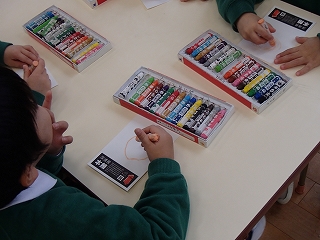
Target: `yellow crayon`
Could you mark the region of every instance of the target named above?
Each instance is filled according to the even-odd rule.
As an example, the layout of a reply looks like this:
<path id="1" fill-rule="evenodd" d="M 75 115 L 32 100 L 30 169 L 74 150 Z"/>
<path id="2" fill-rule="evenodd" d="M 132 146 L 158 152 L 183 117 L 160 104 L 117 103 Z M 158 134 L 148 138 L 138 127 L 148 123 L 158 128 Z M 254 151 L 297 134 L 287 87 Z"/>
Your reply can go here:
<path id="1" fill-rule="evenodd" d="M 177 124 L 179 127 L 183 127 L 188 120 L 192 117 L 195 112 L 200 106 L 202 104 L 202 100 L 200 99 L 198 100 L 192 105 L 188 111 Z"/>
<path id="2" fill-rule="evenodd" d="M 242 91 L 245 93 L 249 92 L 252 87 L 253 87 L 269 74 L 271 71 L 269 69 L 265 69 L 260 75 L 255 78 L 248 84 L 244 87 Z"/>

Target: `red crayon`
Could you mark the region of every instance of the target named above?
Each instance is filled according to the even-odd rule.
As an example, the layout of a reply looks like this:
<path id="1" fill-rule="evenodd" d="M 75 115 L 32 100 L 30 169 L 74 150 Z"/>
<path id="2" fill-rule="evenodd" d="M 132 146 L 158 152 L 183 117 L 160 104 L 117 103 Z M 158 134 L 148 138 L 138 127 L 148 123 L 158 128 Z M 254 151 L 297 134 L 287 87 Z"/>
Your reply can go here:
<path id="1" fill-rule="evenodd" d="M 197 43 L 185 50 L 185 54 L 186 53 L 190 55 L 194 50 L 200 46 L 205 42 L 206 42 L 207 39 L 213 36 L 213 34 L 212 33 L 208 33 L 205 37 L 201 38 Z"/>

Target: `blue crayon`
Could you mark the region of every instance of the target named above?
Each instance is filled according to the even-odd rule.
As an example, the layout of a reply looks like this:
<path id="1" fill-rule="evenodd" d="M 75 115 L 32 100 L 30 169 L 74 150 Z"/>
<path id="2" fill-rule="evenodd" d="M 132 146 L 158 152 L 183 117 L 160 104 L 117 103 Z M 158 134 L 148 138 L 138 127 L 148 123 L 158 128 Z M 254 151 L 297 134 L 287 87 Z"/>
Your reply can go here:
<path id="1" fill-rule="evenodd" d="M 269 83 L 257 92 L 255 93 L 254 98 L 257 99 L 258 99 L 272 88 L 272 86 L 274 86 L 275 85 L 277 81 L 281 80 L 283 79 L 279 76 L 276 76 L 276 77 L 272 79 Z"/>
<path id="2" fill-rule="evenodd" d="M 37 19 L 25 26 L 30 30 L 33 31 L 33 29 L 34 29 L 42 24 L 49 19 L 55 16 L 54 15 L 51 11 L 48 11 Z"/>
<path id="3" fill-rule="evenodd" d="M 193 51 L 191 54 L 192 57 L 195 57 L 202 51 L 211 44 L 218 39 L 218 37 L 214 35 L 212 36 L 204 43 Z"/>
<path id="4" fill-rule="evenodd" d="M 268 99 L 276 93 L 279 89 L 283 87 L 286 83 L 283 79 L 281 79 L 277 81 L 269 90 L 258 99 L 258 101 L 260 104 L 267 100 Z"/>
<path id="5" fill-rule="evenodd" d="M 219 44 L 212 50 L 201 58 L 200 57 L 199 63 L 203 64 L 209 59 L 213 57 L 223 49 L 227 44 L 225 41 L 223 41 Z"/>
<path id="6" fill-rule="evenodd" d="M 175 117 L 179 112 L 188 102 L 191 98 L 191 96 L 190 95 L 186 95 L 180 102 L 170 113 L 166 118 L 167 121 L 172 122 Z"/>
<path id="7" fill-rule="evenodd" d="M 173 124 L 177 125 L 177 124 L 179 121 L 187 112 L 196 101 L 197 99 L 194 97 L 192 97 L 188 102 L 179 112 L 174 118 L 172 122 Z"/>

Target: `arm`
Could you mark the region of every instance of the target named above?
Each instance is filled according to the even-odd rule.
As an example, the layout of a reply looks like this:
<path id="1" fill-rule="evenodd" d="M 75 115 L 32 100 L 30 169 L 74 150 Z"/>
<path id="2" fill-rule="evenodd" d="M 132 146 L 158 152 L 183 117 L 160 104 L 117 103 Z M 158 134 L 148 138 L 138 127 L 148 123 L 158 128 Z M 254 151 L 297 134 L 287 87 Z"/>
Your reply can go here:
<path id="1" fill-rule="evenodd" d="M 263 27 L 258 23 L 260 17 L 255 14 L 254 9 L 254 4 L 261 2 L 261 0 L 217 0 L 218 9 L 221 15 L 226 21 L 230 23 L 235 31 L 238 31 L 243 38 L 256 44 L 263 44 L 269 41 L 273 40 L 273 36 Z M 271 33 L 275 32 L 275 30 L 269 23 L 268 25 Z"/>
<path id="2" fill-rule="evenodd" d="M 254 5 L 263 1 L 264 0 L 216 0 L 218 8 L 220 14 L 226 21 L 230 23 L 235 31 L 237 31 L 236 22 L 241 15 L 245 13 L 255 13 L 254 10 Z"/>

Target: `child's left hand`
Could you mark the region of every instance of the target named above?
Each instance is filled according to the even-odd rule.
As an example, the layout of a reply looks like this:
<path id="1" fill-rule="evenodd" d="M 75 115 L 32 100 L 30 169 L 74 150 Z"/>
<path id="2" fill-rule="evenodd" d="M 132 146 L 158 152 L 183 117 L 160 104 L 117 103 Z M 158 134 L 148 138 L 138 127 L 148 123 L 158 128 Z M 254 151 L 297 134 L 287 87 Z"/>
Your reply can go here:
<path id="1" fill-rule="evenodd" d="M 12 67 L 19 68 L 23 68 L 23 65 L 32 65 L 32 61 L 37 61 L 39 57 L 39 55 L 35 49 L 32 46 L 28 45 L 23 46 L 19 45 L 10 45 L 5 49 L 4 56 L 4 62 L 7 66 Z"/>
<path id="2" fill-rule="evenodd" d="M 277 55 L 274 61 L 275 64 L 281 64 L 279 68 L 283 70 L 303 65 L 305 66 L 296 72 L 296 76 L 300 76 L 308 72 L 314 68 L 320 65 L 320 39 L 317 37 L 310 37 L 312 38 L 304 37 L 296 37 L 296 41 L 301 45 L 286 50 L 282 52 Z"/>
<path id="3" fill-rule="evenodd" d="M 64 132 L 66 131 L 68 127 L 68 123 L 66 121 L 62 121 L 56 122 L 55 119 L 53 112 L 50 111 L 51 107 L 52 97 L 52 92 L 48 91 L 45 97 L 42 107 L 44 107 L 48 109 L 51 116 L 52 122 L 52 129 L 53 133 L 52 142 L 47 152 L 48 153 L 54 155 L 58 155 L 61 151 L 64 146 L 73 142 L 73 137 L 71 136 L 63 136 Z"/>

